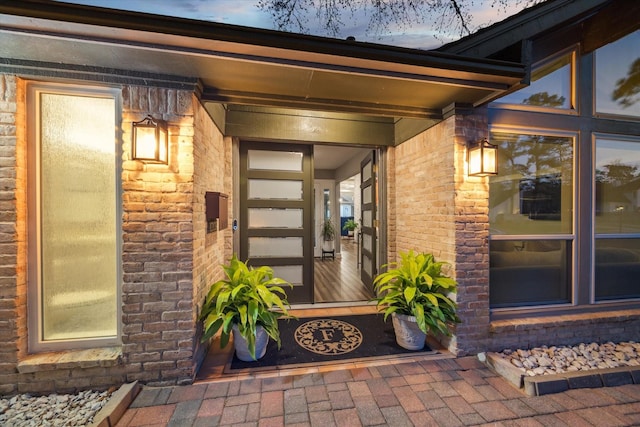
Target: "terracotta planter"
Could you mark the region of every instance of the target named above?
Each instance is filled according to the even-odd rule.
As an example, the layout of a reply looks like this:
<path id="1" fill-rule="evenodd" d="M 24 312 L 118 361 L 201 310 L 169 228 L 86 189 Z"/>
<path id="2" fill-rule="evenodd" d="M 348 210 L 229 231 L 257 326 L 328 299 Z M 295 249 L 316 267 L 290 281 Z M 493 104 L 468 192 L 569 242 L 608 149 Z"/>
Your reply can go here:
<path id="1" fill-rule="evenodd" d="M 426 335 L 418 326 L 415 317 L 394 313 L 392 315 L 392 320 L 397 343 L 402 347 L 409 350 L 420 350 L 424 348 L 426 339 Z"/>
<path id="2" fill-rule="evenodd" d="M 247 341 L 245 339 L 240 333 L 237 325 L 233 325 L 232 329 L 234 346 L 236 355 L 240 360 L 250 362 L 259 359 L 265 355 L 267 346 L 269 339 L 268 335 L 262 326 L 258 325 L 256 329 L 256 338 L 255 351 L 256 359 L 252 357 L 248 349 Z"/>

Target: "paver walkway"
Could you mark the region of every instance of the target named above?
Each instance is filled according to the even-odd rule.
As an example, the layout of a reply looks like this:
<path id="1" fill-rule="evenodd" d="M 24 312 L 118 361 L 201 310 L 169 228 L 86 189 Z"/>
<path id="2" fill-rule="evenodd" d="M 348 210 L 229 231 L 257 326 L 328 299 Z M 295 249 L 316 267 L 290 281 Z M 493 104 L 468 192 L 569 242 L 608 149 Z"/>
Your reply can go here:
<path id="1" fill-rule="evenodd" d="M 570 390 L 564 393 L 535 397 L 526 396 L 478 362 L 474 356 L 454 359 L 428 360 L 287 376 L 257 377 L 162 388 L 144 388 L 118 423 L 117 427 L 150 426 L 375 426 L 458 426 L 481 425 L 522 426 L 640 426 L 640 384 L 607 388 Z"/>

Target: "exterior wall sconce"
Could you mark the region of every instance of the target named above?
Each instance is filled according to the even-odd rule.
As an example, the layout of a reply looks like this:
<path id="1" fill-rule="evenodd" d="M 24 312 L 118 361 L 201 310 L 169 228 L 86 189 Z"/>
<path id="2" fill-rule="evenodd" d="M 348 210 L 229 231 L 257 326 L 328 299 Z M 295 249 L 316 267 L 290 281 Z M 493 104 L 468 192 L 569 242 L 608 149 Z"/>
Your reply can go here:
<path id="1" fill-rule="evenodd" d="M 168 133 L 166 123 L 159 120 L 155 120 L 150 114 L 146 118 L 138 122 L 133 122 L 132 126 L 133 128 L 133 160 L 139 160 L 148 163 L 168 164 Z"/>
<path id="2" fill-rule="evenodd" d="M 482 176 L 497 175 L 498 171 L 498 160 L 497 156 L 498 152 L 498 146 L 490 143 L 486 137 L 477 142 L 469 144 L 467 148 L 468 154 L 468 176 Z"/>

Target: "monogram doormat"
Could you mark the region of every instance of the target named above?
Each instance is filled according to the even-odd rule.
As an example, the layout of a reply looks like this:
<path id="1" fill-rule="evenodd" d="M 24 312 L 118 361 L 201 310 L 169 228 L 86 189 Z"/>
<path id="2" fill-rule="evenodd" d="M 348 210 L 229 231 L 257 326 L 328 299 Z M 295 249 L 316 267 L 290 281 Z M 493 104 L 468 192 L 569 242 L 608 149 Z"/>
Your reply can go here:
<path id="1" fill-rule="evenodd" d="M 353 359 L 417 354 L 436 354 L 427 345 L 420 351 L 407 350 L 396 344 L 391 318 L 384 322 L 382 313 L 365 315 L 338 316 L 291 319 L 279 319 L 279 325 L 282 344 L 279 350 L 275 341 L 270 340 L 264 357 L 255 362 L 244 362 L 233 356 L 231 363 L 227 365 L 227 370 L 232 372 L 243 369 L 270 368 L 310 364 L 314 365 L 337 361 L 345 361 Z"/>

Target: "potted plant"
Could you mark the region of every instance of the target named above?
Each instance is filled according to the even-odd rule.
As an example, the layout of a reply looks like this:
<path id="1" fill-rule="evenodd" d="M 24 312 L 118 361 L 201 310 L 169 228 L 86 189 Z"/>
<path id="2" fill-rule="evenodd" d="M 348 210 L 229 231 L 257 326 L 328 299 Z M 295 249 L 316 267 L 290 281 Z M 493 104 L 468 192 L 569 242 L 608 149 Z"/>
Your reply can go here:
<path id="1" fill-rule="evenodd" d="M 394 267 L 378 275 L 374 279 L 377 307 L 380 312 L 384 312 L 385 321 L 391 314 L 397 343 L 401 346 L 411 350 L 418 350 L 424 347 L 427 333 L 451 335 L 450 326 L 460 321 L 456 313 L 456 304 L 448 295 L 455 293 L 457 284 L 454 280 L 442 272 L 443 266 L 449 265 L 445 262 L 437 262 L 432 254 L 409 252 L 400 253 L 401 261 L 397 263 L 391 263 L 382 267 Z"/>
<path id="2" fill-rule="evenodd" d="M 325 219 L 322 225 L 321 231 L 321 235 L 323 239 L 323 251 L 334 251 L 333 243 L 335 238 L 336 232 L 335 228 L 331 219 Z"/>
<path id="3" fill-rule="evenodd" d="M 346 220 L 343 226 L 343 230 L 347 231 L 349 236 L 353 236 L 355 230 L 358 226 L 358 225 L 353 219 L 349 219 L 347 220 Z"/>
<path id="4" fill-rule="evenodd" d="M 273 270 L 268 266 L 249 267 L 234 255 L 228 265 L 222 265 L 227 277 L 214 283 L 207 294 L 200 316 L 204 329 L 202 340 L 204 342 L 221 330 L 221 348 L 225 348 L 232 333 L 236 355 L 240 360 L 247 361 L 257 360 L 265 354 L 269 337 L 275 340 L 279 349 L 281 344 L 278 325 L 278 317 L 291 317 L 286 309 L 289 305 L 282 285 L 293 286 L 282 279 L 273 277 Z"/>

